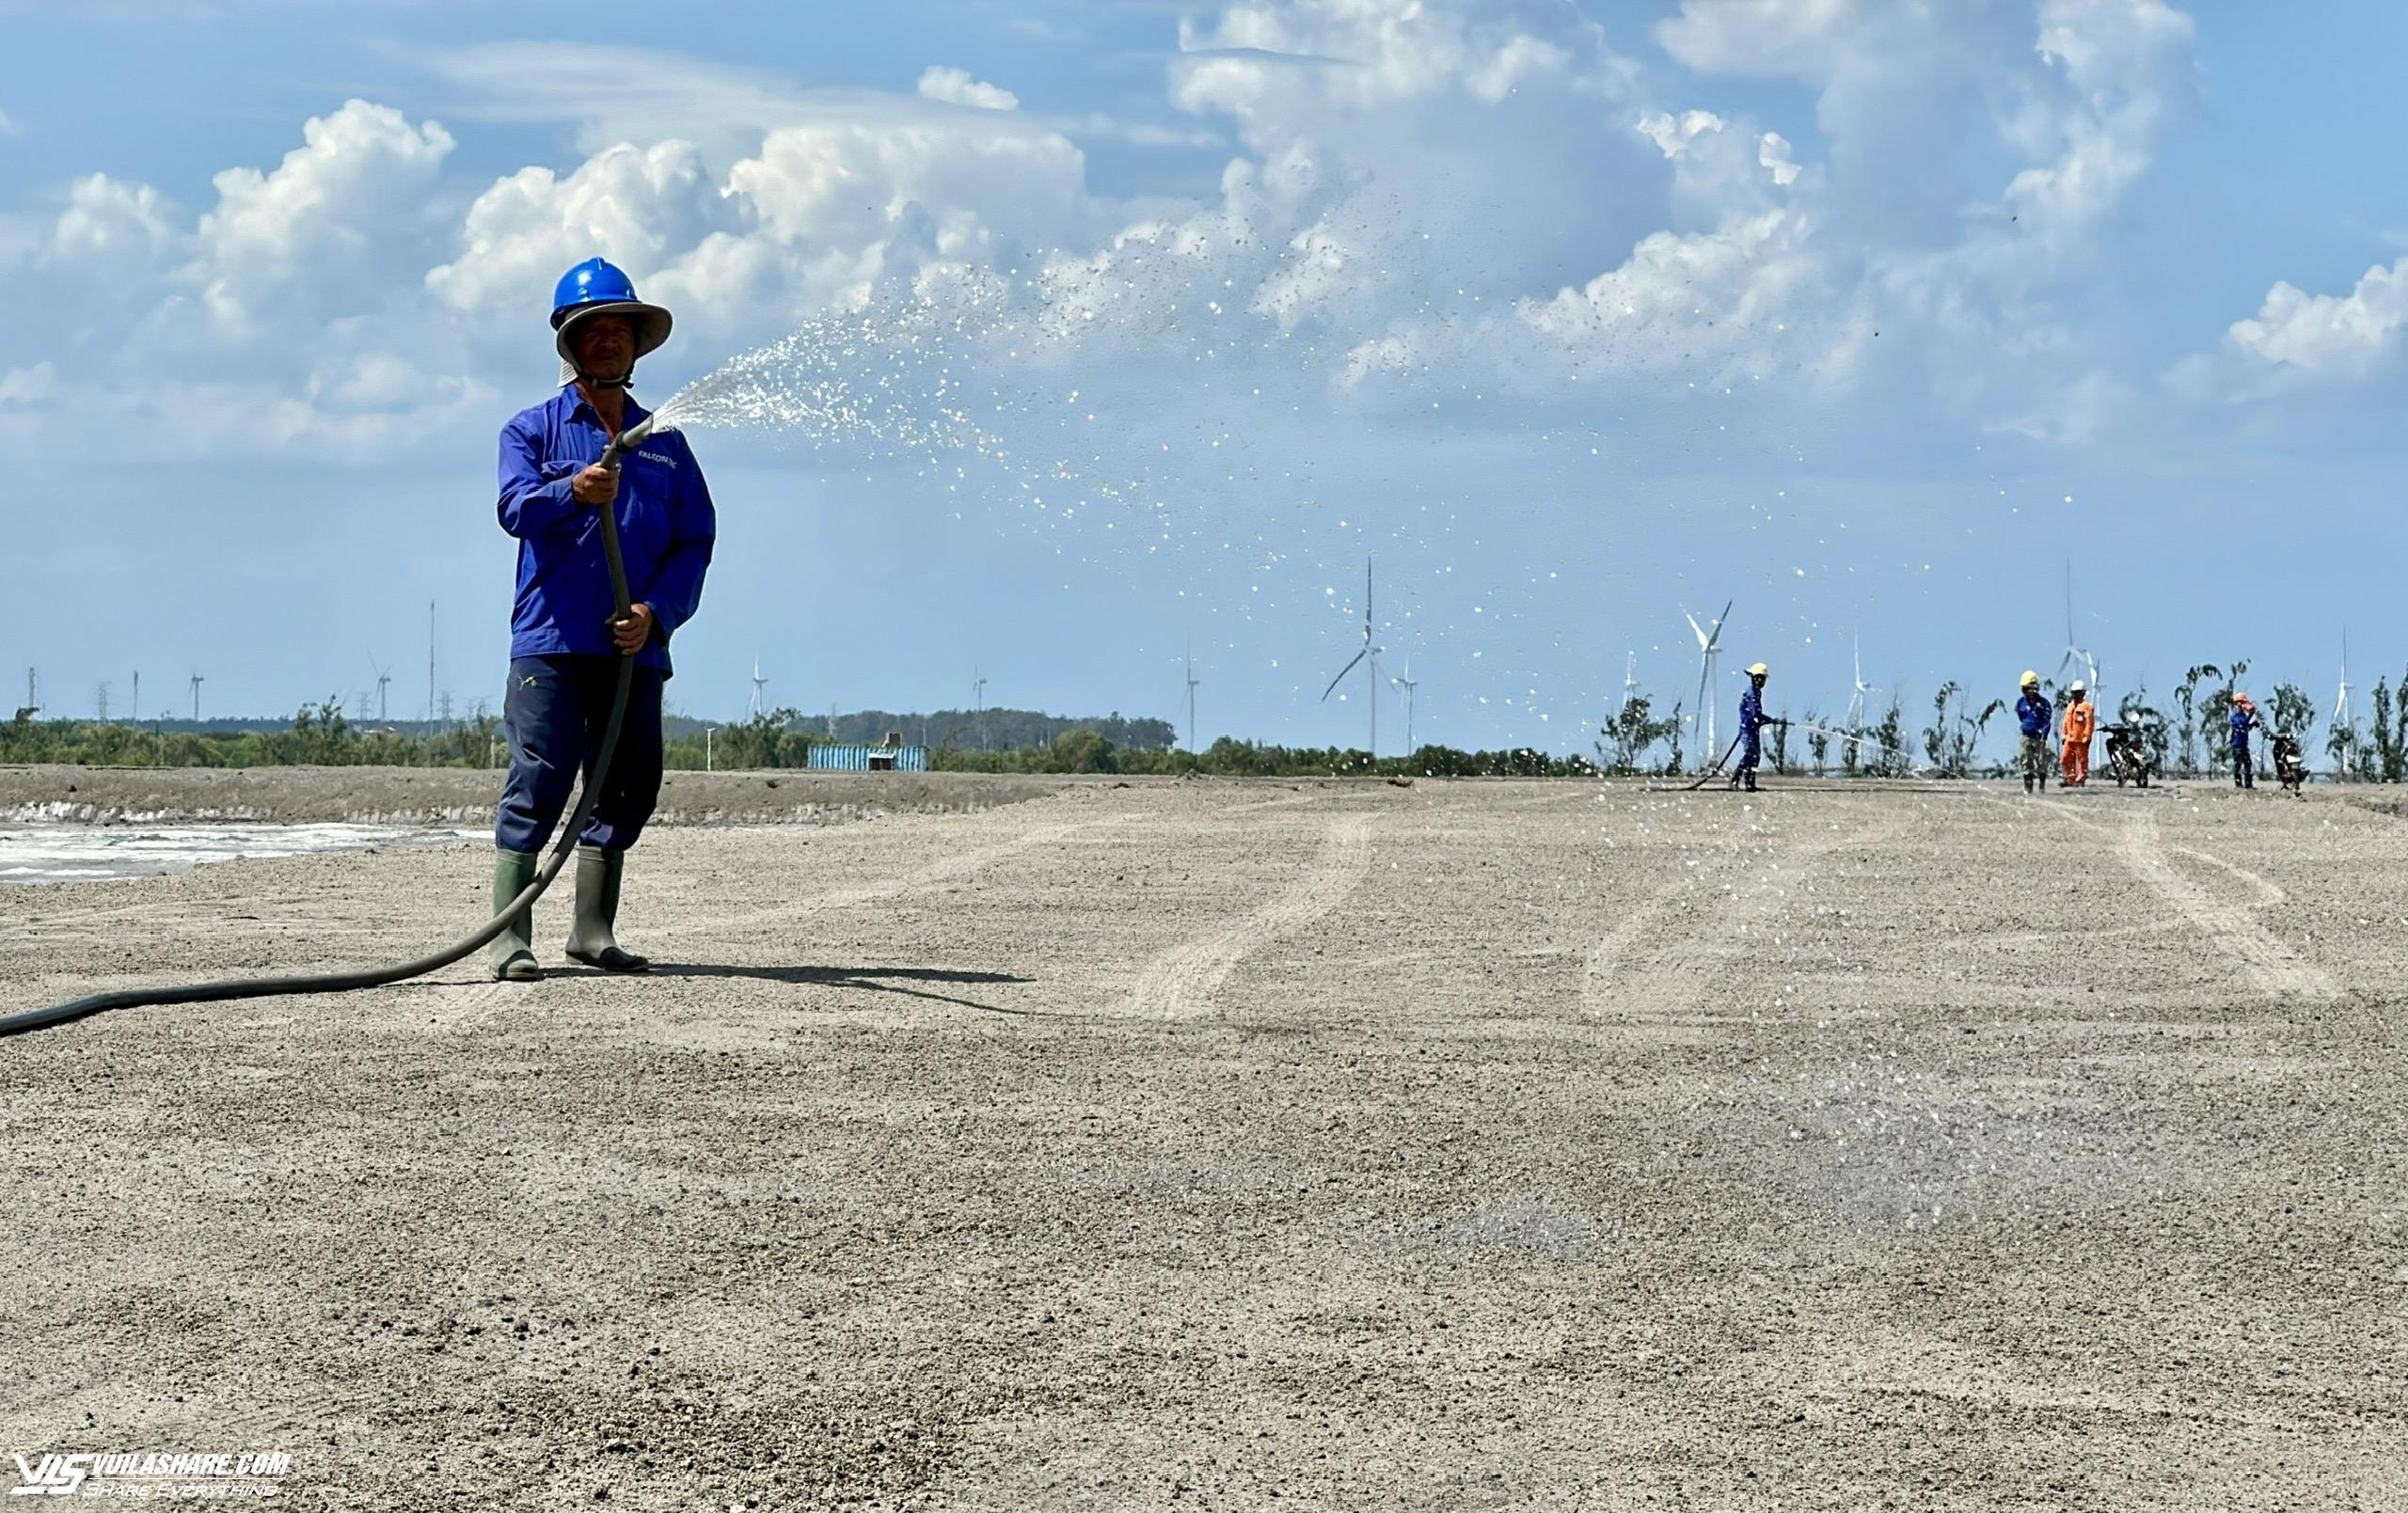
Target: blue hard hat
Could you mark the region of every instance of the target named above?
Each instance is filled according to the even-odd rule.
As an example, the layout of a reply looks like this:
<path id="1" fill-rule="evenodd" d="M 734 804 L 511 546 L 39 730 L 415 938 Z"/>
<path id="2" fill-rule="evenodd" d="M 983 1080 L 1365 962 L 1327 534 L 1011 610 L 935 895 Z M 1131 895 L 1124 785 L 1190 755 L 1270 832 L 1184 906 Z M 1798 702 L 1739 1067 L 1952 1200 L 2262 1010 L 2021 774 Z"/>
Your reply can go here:
<path id="1" fill-rule="evenodd" d="M 556 347 L 564 363 L 575 366 L 569 333 L 578 321 L 595 314 L 617 314 L 631 320 L 635 332 L 635 356 L 640 358 L 661 346 L 669 338 L 673 321 L 665 307 L 644 303 L 638 296 L 632 281 L 622 269 L 596 256 L 576 265 L 562 276 L 556 288 L 551 323 L 556 332 Z"/>

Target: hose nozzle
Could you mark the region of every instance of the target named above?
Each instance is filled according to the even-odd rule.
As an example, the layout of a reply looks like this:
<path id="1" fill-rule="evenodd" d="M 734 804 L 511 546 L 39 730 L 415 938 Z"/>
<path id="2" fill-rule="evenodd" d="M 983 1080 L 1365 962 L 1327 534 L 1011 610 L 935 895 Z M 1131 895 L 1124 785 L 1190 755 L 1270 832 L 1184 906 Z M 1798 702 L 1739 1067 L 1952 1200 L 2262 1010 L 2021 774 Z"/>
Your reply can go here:
<path id="1" fill-rule="evenodd" d="M 653 433 L 657 414 L 648 416 L 614 437 L 608 445 L 598 465 L 613 471 L 617 468 L 623 456 L 642 445 Z"/>

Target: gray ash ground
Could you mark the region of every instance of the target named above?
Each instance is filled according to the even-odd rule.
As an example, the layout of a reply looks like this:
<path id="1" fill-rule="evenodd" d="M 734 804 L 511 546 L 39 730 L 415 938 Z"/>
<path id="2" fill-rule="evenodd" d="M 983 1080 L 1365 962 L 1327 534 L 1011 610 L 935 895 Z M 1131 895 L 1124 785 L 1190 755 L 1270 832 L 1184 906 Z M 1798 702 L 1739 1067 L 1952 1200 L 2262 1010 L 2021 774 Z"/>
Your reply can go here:
<path id="1" fill-rule="evenodd" d="M 1 1255 L 0 1449 L 286 1449 L 289 1505 L 341 1507 L 1382 1508 L 2387 1508 L 2408 1504 L 2408 1229 L 2399 943 L 2408 905 L 2408 824 L 2341 799 L 2181 789 L 2026 798 L 2006 789 L 1667 795 L 1617 784 L 1063 784 L 1025 803 L 814 828 L 659 830 L 630 864 L 625 934 L 664 964 L 644 981 L 564 970 L 534 987 L 495 985 L 467 968 L 372 994 L 128 1012 L 1 1044 L 0 1143 L 14 1202 Z M 214 865 L 177 876 L 0 893 L 0 1013 L 131 983 L 388 959 L 459 932 L 484 903 L 487 855 L 474 845 Z M 537 939 L 555 960 L 566 907 L 545 904 Z"/>

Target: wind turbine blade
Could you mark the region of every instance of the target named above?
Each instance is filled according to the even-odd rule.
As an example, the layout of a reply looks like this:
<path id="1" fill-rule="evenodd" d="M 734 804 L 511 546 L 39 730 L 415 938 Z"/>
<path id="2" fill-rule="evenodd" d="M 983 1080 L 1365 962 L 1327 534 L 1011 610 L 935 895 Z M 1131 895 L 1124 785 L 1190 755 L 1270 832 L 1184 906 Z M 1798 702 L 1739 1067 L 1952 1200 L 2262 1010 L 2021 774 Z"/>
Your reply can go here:
<path id="1" fill-rule="evenodd" d="M 1370 654 L 1370 648 L 1366 647 L 1338 673 L 1321 697 L 1322 701 L 1325 701 L 1348 674 Z"/>
<path id="2" fill-rule="evenodd" d="M 1724 611 L 1713 623 L 1712 637 L 1706 648 L 1709 652 L 1717 649 L 1720 633 L 1726 622 L 1732 607 L 1735 600 L 1727 602 Z"/>

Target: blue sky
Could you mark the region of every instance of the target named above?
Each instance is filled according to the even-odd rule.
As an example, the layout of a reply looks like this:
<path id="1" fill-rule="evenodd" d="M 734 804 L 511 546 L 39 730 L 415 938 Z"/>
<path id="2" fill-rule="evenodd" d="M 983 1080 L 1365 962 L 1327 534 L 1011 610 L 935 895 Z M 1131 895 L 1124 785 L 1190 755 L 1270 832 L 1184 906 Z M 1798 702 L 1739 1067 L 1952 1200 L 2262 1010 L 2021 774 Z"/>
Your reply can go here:
<path id="1" fill-rule="evenodd" d="M 545 307 L 558 271 L 593 251 L 619 259 L 680 321 L 640 388 L 654 402 L 792 332 L 871 331 L 752 371 L 847 381 L 868 407 L 853 421 L 695 430 L 722 510 L 722 546 L 700 618 L 679 637 L 673 702 L 698 716 L 740 715 L 756 650 L 775 701 L 809 708 L 965 704 L 974 666 L 1000 703 L 1172 716 L 1192 639 L 1206 733 L 1359 744 L 1363 690 L 1318 697 L 1359 640 L 1364 557 L 1377 555 L 1384 673 L 1412 657 L 1421 739 L 1580 749 L 1622 690 L 1628 652 L 1663 702 L 1694 694 L 1697 658 L 1681 614 L 1735 600 L 1725 667 L 1771 662 L 1777 706 L 1842 708 L 1860 634 L 1866 678 L 1921 713 L 1943 678 L 1996 688 L 2062 657 L 2070 559 L 2077 638 L 2099 655 L 2109 694 L 2239 654 L 2331 705 L 2345 619 L 2359 688 L 2408 660 L 2395 603 L 2408 291 L 2408 182 L 2386 154 L 2408 117 L 2390 67 L 2408 43 L 2400 7 L 2166 6 L 2159 0 L 1597 4 L 1510 0 L 699 8 L 400 4 L 157 7 L 8 8 L 17 66 L 0 85 L 0 425 L 15 458 L 0 687 L 39 665 L 53 711 L 88 714 L 103 679 L 155 714 L 199 670 L 211 711 L 273 714 L 393 674 L 396 714 L 424 707 L 427 603 L 438 603 L 438 680 L 464 707 L 499 684 L 512 555 L 491 517 L 493 433 L 552 380 Z M 952 445 L 879 439 L 953 406 Z M 897 342 L 942 329 L 945 357 Z M 1383 749 L 1403 734 L 1384 689 Z"/>

